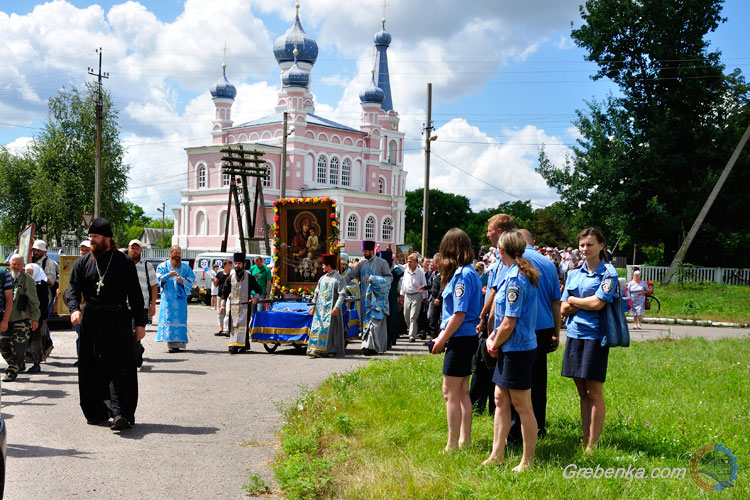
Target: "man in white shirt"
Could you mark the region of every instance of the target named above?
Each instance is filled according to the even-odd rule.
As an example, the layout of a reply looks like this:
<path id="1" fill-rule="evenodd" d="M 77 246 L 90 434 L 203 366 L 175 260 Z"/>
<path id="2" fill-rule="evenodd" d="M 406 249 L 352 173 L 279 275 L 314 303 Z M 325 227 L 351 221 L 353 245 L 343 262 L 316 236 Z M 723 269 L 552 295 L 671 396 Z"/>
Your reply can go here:
<path id="1" fill-rule="evenodd" d="M 418 333 L 418 321 L 419 315 L 422 305 L 426 300 L 423 296 L 426 286 L 426 281 L 424 271 L 418 264 L 418 256 L 415 252 L 407 257 L 407 265 L 404 270 L 404 275 L 401 281 L 399 303 L 404 305 L 404 315 L 409 331 L 409 342 L 412 343 L 416 341 L 416 337 Z"/>

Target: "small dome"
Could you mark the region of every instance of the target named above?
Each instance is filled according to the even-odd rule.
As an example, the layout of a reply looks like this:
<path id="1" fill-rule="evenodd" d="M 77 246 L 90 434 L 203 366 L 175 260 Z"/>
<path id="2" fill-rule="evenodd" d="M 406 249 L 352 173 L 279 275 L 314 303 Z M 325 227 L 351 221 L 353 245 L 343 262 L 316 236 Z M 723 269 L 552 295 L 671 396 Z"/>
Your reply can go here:
<path id="1" fill-rule="evenodd" d="M 225 65 L 223 71 L 223 76 L 217 82 L 211 86 L 210 91 L 213 98 L 222 98 L 235 99 L 237 92 L 235 86 L 231 84 L 228 80 L 226 76 L 226 70 Z"/>
<path id="2" fill-rule="evenodd" d="M 374 35 L 374 41 L 375 45 L 383 45 L 388 46 L 391 42 L 392 36 L 384 29 Z"/>
<path id="3" fill-rule="evenodd" d="M 307 88 L 310 80 L 310 77 L 308 73 L 300 69 L 296 62 L 283 74 L 282 81 L 285 87 L 302 87 Z"/>
<path id="4" fill-rule="evenodd" d="M 296 16 L 293 25 L 282 35 L 276 39 L 273 48 L 274 55 L 278 63 L 294 61 L 293 52 L 296 46 L 299 52 L 296 60 L 313 64 L 316 62 L 318 51 L 318 46 L 314 39 L 304 32 L 298 16 Z"/>
<path id="5" fill-rule="evenodd" d="M 361 103 L 369 103 L 382 104 L 384 100 L 385 95 L 384 91 L 375 85 L 374 80 L 374 72 L 373 76 L 369 86 L 361 91 L 359 95 Z"/>

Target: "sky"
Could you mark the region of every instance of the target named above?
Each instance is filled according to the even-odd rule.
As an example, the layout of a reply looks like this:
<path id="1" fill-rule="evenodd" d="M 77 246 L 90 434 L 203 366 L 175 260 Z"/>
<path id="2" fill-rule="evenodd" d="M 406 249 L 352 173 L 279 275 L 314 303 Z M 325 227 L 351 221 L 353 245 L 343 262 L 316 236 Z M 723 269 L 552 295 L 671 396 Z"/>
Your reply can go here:
<path id="1" fill-rule="evenodd" d="M 187 156 L 183 148 L 210 144 L 214 108 L 208 89 L 220 77 L 225 45 L 228 78 L 238 89 L 231 117 L 237 125 L 273 112 L 281 74 L 272 52 L 272 43 L 288 29 L 294 18 L 295 0 L 174 0 L 134 2 L 63 0 L 45 2 L 0 0 L 0 144 L 17 153 L 27 147 L 47 119 L 47 100 L 62 87 L 81 86 L 94 79 L 86 70 L 99 65 L 95 48 L 102 47 L 104 82 L 120 112 L 121 137 L 130 169 L 127 199 L 143 207 L 147 215 L 158 216 L 157 207 L 178 208 L 187 180 Z M 601 99 L 618 90 L 608 80 L 590 80 L 597 68 L 570 39 L 571 24 L 579 27 L 578 0 L 385 0 L 386 29 L 393 37 L 388 53 L 394 109 L 400 114 L 400 129 L 406 133 L 405 158 L 408 190 L 423 187 L 425 170 L 423 129 L 426 118 L 426 86 L 432 82 L 432 119 L 437 139 L 432 145 L 430 187 L 468 197 L 474 210 L 495 207 L 505 201 L 528 200 L 538 209 L 559 199 L 535 171 L 540 145 L 559 166 L 578 136 L 574 124 L 576 109 L 584 109 L 586 100 Z M 381 29 L 384 0 L 299 0 L 302 26 L 319 44 L 319 57 L 312 71 L 311 89 L 316 101 L 316 114 L 358 128 L 361 110 L 358 95 L 369 81 L 373 60 L 373 34 Z M 750 1 L 726 0 L 722 14 L 728 20 L 708 36 L 713 48 L 720 50 L 727 69 L 740 68 L 746 75 L 750 66 L 750 46 L 744 24 L 750 19 Z"/>

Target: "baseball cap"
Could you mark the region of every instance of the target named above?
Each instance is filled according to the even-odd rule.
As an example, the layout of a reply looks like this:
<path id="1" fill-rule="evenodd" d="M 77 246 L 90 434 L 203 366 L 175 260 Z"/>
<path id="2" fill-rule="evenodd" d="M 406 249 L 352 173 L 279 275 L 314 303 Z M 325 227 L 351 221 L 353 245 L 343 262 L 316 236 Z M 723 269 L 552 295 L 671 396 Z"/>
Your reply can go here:
<path id="1" fill-rule="evenodd" d="M 41 240 L 35 240 L 33 244 L 32 249 L 35 249 L 43 251 L 47 251 L 47 245 L 45 241 Z"/>
<path id="2" fill-rule="evenodd" d="M 136 239 L 134 239 L 129 242 L 128 247 L 129 247 L 135 244 L 142 248 L 143 246 L 140 240 Z"/>

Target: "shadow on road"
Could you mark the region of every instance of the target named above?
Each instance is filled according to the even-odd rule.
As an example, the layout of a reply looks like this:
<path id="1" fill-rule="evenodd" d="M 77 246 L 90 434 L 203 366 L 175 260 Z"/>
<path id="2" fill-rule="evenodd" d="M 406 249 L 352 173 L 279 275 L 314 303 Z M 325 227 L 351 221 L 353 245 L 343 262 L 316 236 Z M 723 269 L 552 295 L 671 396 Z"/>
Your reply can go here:
<path id="1" fill-rule="evenodd" d="M 126 439 L 141 439 L 145 436 L 151 434 L 184 435 L 208 435 L 217 433 L 219 429 L 215 427 L 195 427 L 175 425 L 165 424 L 137 423 L 133 428 L 120 432 L 119 437 Z"/>
<path id="2" fill-rule="evenodd" d="M 142 366 L 139 371 L 142 373 L 158 373 L 179 374 L 202 375 L 206 375 L 208 372 L 200 370 L 174 370 L 158 369 L 154 369 L 150 366 Z"/>
<path id="3" fill-rule="evenodd" d="M 24 458 L 57 457 L 60 456 L 86 459 L 92 453 L 80 451 L 74 449 L 60 449 L 37 446 L 33 446 L 16 444 L 7 444 L 7 457 Z"/>

